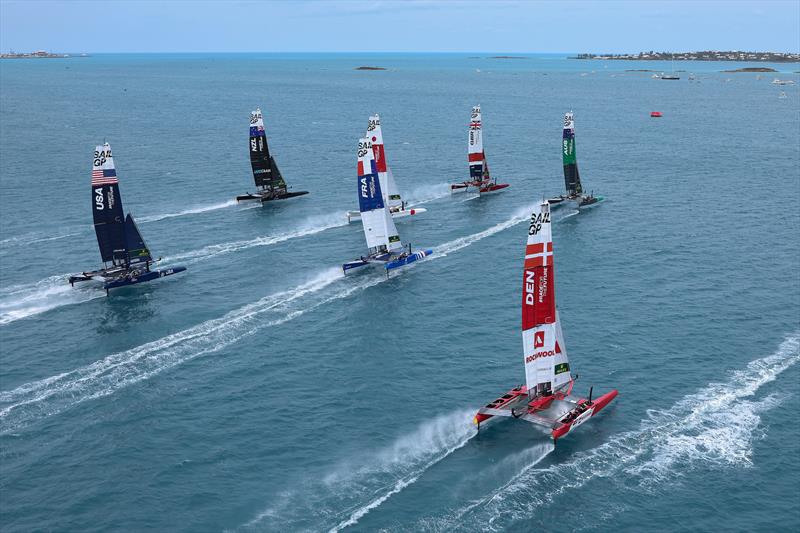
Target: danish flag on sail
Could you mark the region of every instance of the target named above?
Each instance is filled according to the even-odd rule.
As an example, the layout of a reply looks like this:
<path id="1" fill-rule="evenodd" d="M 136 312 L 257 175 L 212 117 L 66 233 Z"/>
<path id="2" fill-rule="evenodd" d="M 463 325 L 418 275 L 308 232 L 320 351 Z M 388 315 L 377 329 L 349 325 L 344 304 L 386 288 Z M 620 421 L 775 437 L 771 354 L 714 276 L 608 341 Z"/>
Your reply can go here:
<path id="1" fill-rule="evenodd" d="M 532 213 L 524 262 L 522 314 L 523 350 L 527 386 L 529 391 L 543 390 L 552 390 L 570 381 L 566 352 L 561 338 L 555 302 L 555 285 L 553 263 L 553 247 L 549 204 L 545 201 Z"/>

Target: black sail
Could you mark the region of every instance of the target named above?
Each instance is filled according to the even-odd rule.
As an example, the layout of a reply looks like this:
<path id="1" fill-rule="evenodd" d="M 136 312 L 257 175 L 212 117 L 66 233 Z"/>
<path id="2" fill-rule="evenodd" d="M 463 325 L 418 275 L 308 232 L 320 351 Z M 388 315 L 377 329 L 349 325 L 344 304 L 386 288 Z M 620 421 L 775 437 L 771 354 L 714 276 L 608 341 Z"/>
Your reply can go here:
<path id="1" fill-rule="evenodd" d="M 97 146 L 94 155 L 92 174 L 91 198 L 94 226 L 103 263 L 108 262 L 124 263 L 126 259 L 126 245 L 123 210 L 119 187 L 110 146 L 106 143 L 102 146 Z"/>
<path id="2" fill-rule="evenodd" d="M 251 165 L 256 186 L 260 188 L 273 188 L 273 170 L 267 140 L 265 133 L 262 115 L 260 109 L 251 112 L 249 144 Z"/>
<path id="3" fill-rule="evenodd" d="M 134 219 L 131 214 L 128 214 L 125 220 L 125 233 L 128 262 L 132 264 L 147 262 L 152 261 L 152 257 L 150 252 L 139 231 Z"/>

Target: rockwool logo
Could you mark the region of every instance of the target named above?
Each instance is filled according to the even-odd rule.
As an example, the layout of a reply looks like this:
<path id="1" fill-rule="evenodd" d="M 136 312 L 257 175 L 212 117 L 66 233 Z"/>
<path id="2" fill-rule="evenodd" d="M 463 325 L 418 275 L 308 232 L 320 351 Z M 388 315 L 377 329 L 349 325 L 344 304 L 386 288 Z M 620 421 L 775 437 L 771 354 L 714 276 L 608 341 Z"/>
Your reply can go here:
<path id="1" fill-rule="evenodd" d="M 534 342 L 534 349 L 539 348 L 544 346 L 545 340 L 545 332 L 543 331 L 537 331 L 536 333 L 535 331 Z"/>

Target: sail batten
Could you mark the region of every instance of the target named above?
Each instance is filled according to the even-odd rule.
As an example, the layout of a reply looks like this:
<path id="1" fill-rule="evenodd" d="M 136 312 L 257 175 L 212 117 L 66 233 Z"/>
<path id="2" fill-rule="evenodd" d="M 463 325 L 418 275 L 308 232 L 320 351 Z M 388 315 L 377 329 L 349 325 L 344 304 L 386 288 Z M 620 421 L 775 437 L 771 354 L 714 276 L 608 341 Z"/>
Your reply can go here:
<path id="1" fill-rule="evenodd" d="M 529 229 L 524 261 L 522 311 L 523 351 L 527 385 L 529 392 L 554 390 L 571 380 L 566 350 L 555 301 L 555 286 L 553 260 L 553 249 L 549 203 L 543 202 L 532 213 Z"/>
<path id="2" fill-rule="evenodd" d="M 578 168 L 576 159 L 574 121 L 574 117 L 572 111 L 565 114 L 564 121 L 562 143 L 562 153 L 565 184 L 568 196 L 575 196 L 579 195 L 583 192 Z"/>

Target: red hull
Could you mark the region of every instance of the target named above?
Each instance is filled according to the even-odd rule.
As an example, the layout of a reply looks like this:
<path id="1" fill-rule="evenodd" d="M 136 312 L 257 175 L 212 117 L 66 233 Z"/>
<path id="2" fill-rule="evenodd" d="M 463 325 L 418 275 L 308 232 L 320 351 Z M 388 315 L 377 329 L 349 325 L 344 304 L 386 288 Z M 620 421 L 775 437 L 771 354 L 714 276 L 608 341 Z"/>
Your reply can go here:
<path id="1" fill-rule="evenodd" d="M 563 423 L 552 431 L 552 437 L 554 441 L 564 436 L 572 430 L 577 427 L 590 418 L 594 416 L 610 403 L 618 394 L 618 390 L 614 389 L 594 401 L 578 415 L 573 418 L 569 423 Z M 571 415 L 579 410 L 588 403 L 588 400 L 583 399 L 578 402 L 578 407 L 569 413 Z"/>
<path id="2" fill-rule="evenodd" d="M 503 189 L 509 187 L 509 184 L 495 184 L 479 189 L 480 194 L 481 193 L 485 193 L 492 192 Z"/>

